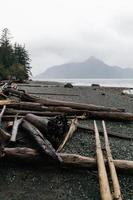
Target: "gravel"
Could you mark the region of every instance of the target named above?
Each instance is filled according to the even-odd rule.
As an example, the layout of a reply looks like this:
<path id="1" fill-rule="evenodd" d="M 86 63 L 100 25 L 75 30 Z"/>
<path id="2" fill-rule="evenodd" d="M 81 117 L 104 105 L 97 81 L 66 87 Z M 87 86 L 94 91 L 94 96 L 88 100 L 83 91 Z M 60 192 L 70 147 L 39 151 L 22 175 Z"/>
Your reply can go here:
<path id="1" fill-rule="evenodd" d="M 23 166 L 12 163 L 0 163 L 0 199 L 5 200 L 51 200 L 55 199 L 62 200 L 96 200 L 100 199 L 98 177 L 97 171 L 82 170 L 76 169 L 55 169 L 53 168 L 49 169 L 42 166 L 35 167 L 29 166 Z M 29 87 L 26 85 L 24 86 L 20 85 L 19 88 L 24 89 L 28 92 L 51 93 L 57 93 L 55 96 L 41 94 L 40 96 L 55 99 L 64 100 L 68 100 L 78 102 L 91 103 L 99 105 L 112 106 L 120 108 L 125 108 L 129 112 L 133 112 L 133 98 L 129 95 L 122 95 L 122 89 L 118 88 L 90 87 L 84 87 L 64 88 L 62 84 L 52 83 L 34 82 L 33 86 L 36 84 L 40 84 L 44 86 L 39 87 Z M 74 133 L 73 138 L 66 145 L 62 152 L 75 153 L 86 156 L 95 157 L 95 139 L 93 134 L 87 131 L 79 129 L 78 131 Z M 114 159 L 120 159 L 133 160 L 133 141 L 129 141 L 121 139 L 110 137 L 109 140 L 111 145 L 112 153 Z M 133 200 L 133 180 L 132 182 L 133 175 L 129 174 L 118 173 L 119 179 L 123 197 L 123 199 L 129 200 Z M 107 129 L 110 132 L 131 135 L 133 134 L 133 123 L 107 122 L 106 121 Z M 89 120 L 83 121 L 81 119 L 80 124 L 88 126 L 93 126 L 93 121 Z M 58 93 L 75 94 L 77 96 L 62 96 L 58 95 Z M 101 121 L 97 121 L 99 129 L 102 129 L 101 125 Z M 103 138 L 104 137 L 100 136 L 102 142 L 102 146 L 104 146 Z"/>

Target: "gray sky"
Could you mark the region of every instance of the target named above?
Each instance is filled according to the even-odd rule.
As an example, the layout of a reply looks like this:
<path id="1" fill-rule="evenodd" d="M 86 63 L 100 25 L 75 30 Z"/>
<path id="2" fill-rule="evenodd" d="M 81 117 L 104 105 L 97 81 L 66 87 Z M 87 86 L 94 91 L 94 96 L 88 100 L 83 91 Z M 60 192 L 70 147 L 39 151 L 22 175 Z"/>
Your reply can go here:
<path id="1" fill-rule="evenodd" d="M 50 66 L 67 62 L 83 61 L 89 57 L 94 56 L 105 61 L 107 63 L 113 65 L 118 65 L 124 67 L 133 67 L 133 0 L 22 0 L 24 1 L 16 0 L 0 0 L 1 9 L 0 10 L 0 30 L 6 27 L 9 29 L 15 41 L 26 45 L 26 47 L 30 54 L 32 61 L 32 69 L 33 75 L 40 73 Z"/>

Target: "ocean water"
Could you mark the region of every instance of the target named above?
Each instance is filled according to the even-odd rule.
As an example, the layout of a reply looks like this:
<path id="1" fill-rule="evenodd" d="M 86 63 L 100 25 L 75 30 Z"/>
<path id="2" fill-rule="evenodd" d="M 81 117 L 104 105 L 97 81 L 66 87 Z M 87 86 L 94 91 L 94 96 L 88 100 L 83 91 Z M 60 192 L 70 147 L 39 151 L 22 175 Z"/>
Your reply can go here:
<path id="1" fill-rule="evenodd" d="M 41 79 L 41 81 L 53 81 L 66 83 L 69 82 L 76 86 L 90 86 L 92 84 L 100 84 L 100 86 L 115 87 L 122 87 L 133 88 L 133 79 Z"/>

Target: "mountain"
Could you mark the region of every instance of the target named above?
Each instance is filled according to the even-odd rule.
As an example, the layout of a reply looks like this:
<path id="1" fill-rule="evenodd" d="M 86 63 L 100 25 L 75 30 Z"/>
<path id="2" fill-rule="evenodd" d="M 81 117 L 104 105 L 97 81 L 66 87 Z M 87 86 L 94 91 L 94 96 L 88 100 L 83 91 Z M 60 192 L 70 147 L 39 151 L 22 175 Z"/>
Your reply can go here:
<path id="1" fill-rule="evenodd" d="M 67 79 L 72 78 L 80 78 L 78 79 L 87 78 L 120 78 L 124 79 L 133 78 L 133 69 L 129 68 L 124 69 L 120 67 L 116 66 L 111 66 L 106 64 L 102 61 L 94 57 L 90 57 L 90 58 L 83 62 L 77 63 L 68 63 L 60 65 L 57 65 L 49 68 L 44 72 L 36 76 L 35 78 L 41 79 L 46 78 L 46 79 L 57 78 Z"/>

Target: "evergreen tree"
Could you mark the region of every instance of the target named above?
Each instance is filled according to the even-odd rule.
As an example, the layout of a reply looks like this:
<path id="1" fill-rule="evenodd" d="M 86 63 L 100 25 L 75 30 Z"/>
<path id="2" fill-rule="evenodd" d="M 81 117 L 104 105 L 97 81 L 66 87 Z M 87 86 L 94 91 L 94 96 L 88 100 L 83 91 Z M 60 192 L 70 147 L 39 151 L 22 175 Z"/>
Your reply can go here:
<path id="1" fill-rule="evenodd" d="M 16 77 L 16 79 L 28 79 L 31 74 L 30 60 L 29 55 L 23 44 L 23 46 L 19 44 L 15 43 L 13 46 L 11 43 L 11 37 L 8 29 L 6 27 L 4 30 L 3 28 L 2 34 L 0 40 L 0 68 L 1 72 L 0 75 L 0 79 L 1 77 L 3 78 Z"/>

